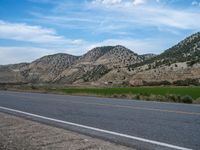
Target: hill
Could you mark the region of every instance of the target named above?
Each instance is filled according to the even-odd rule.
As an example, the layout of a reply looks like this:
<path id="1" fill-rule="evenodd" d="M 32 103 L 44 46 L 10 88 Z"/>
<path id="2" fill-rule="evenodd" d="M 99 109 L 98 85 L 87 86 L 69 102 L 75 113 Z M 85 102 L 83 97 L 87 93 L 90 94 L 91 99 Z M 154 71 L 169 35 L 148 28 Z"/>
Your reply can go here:
<path id="1" fill-rule="evenodd" d="M 112 70 L 116 68 L 126 67 L 127 66 L 143 61 L 142 57 L 136 54 L 130 50 L 122 46 L 116 46 L 98 47 L 91 50 L 87 53 L 80 57 L 78 61 L 73 65 L 62 72 L 54 81 L 54 82 L 65 83 L 69 83 L 69 84 L 73 83 L 92 82 L 96 81 Z"/>
<path id="2" fill-rule="evenodd" d="M 130 82 L 134 85 L 136 84 L 143 85 L 145 81 L 145 83 L 153 83 L 157 82 L 158 85 L 160 82 L 164 82 L 169 84 L 172 83 L 176 83 L 176 81 L 183 84 L 184 85 L 195 84 L 193 83 L 198 84 L 199 83 L 200 75 L 200 64 L 199 66 L 200 60 L 200 32 L 199 32 L 195 34 L 194 34 L 189 37 L 188 37 L 176 45 L 168 49 L 159 55 L 157 55 L 157 56 L 147 60 L 140 63 L 129 66 L 133 71 L 134 69 L 134 74 Z"/>
<path id="3" fill-rule="evenodd" d="M 199 33 L 194 34 L 172 47 L 168 49 L 159 55 L 149 54 L 139 55 L 121 45 L 113 46 L 96 47 L 90 50 L 85 54 L 81 56 L 75 56 L 61 53 L 42 57 L 30 63 L 25 63 L 1 66 L 0 67 L 0 83 L 10 82 L 13 83 L 19 82 L 34 83 L 49 83 L 70 84 L 81 85 L 79 84 L 92 85 L 96 85 L 100 86 L 105 85 L 131 85 L 135 86 L 140 85 L 154 85 L 169 84 L 188 85 L 192 84 L 198 85 L 200 82 L 200 31 Z"/>

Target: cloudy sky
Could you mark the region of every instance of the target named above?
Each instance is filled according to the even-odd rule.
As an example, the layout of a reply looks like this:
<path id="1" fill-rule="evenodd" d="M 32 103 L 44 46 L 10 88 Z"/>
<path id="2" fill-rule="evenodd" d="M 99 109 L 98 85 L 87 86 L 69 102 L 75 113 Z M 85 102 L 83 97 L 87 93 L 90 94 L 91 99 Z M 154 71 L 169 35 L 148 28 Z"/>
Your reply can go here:
<path id="1" fill-rule="evenodd" d="M 6 64 L 22 62 L 29 62 L 37 58 L 48 54 L 59 53 L 67 53 L 75 55 L 80 55 L 92 48 L 97 46 L 114 45 L 123 45 L 137 53 L 141 54 L 146 53 L 154 53 L 158 54 L 175 44 L 186 37 L 196 32 L 200 31 L 200 0 L 0 0 L 0 64 Z"/>

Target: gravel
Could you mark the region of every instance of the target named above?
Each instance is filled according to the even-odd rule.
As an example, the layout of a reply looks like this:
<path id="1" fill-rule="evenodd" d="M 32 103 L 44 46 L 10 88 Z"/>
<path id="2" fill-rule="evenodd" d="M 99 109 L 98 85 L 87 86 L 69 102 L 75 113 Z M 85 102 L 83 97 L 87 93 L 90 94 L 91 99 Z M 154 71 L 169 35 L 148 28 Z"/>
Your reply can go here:
<path id="1" fill-rule="evenodd" d="M 0 150 L 58 150 L 113 150 L 130 150 L 133 148 L 130 148 L 112 143 L 102 140 L 83 135 L 73 132 L 58 128 L 49 126 L 17 117 L 2 113 L 0 113 Z"/>

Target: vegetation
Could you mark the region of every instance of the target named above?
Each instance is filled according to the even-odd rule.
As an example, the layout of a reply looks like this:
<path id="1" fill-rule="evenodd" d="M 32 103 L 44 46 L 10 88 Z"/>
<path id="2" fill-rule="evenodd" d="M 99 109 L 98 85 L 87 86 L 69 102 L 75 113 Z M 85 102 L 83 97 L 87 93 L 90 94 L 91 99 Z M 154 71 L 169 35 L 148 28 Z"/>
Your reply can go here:
<path id="1" fill-rule="evenodd" d="M 192 86 L 190 85 L 196 86 L 200 86 L 200 84 L 199 79 L 187 79 L 183 80 L 179 80 L 172 82 L 166 81 L 168 80 L 164 81 L 155 81 L 149 82 L 143 81 L 143 85 L 146 86 L 163 86 L 161 85 L 167 86 L 171 85 L 178 86 Z"/>
<path id="2" fill-rule="evenodd" d="M 180 86 L 187 86 L 192 85 L 199 86 L 200 85 L 199 80 L 200 79 L 187 79 L 185 80 L 178 80 L 173 82 L 173 85 Z"/>
<path id="3" fill-rule="evenodd" d="M 168 101 L 175 102 L 192 103 L 192 102 L 200 97 L 200 87 L 136 87 L 132 88 L 67 88 L 59 89 L 63 92 L 67 94 L 84 95 L 91 95 L 108 97 L 121 98 L 125 98 L 140 99 L 149 100 Z"/>
<path id="4" fill-rule="evenodd" d="M 167 65 L 169 66 L 174 63 L 179 62 L 189 62 L 187 63 L 189 67 L 194 65 L 195 64 L 200 62 L 200 52 L 198 49 L 200 45 L 200 32 L 197 33 L 187 38 L 176 45 L 168 49 L 164 52 L 161 54 L 157 56 L 142 62 L 134 64 L 129 66 L 129 68 L 133 68 L 141 66 L 147 64 L 153 64 L 153 68 L 157 68 L 158 66 Z"/>
<path id="5" fill-rule="evenodd" d="M 105 97 L 120 98 L 124 98 L 142 100 L 164 101 L 182 103 L 200 103 L 200 86 L 168 86 L 156 86 L 134 87 L 122 87 L 98 88 L 92 87 L 88 88 L 82 87 L 65 87 L 60 85 L 40 84 L 31 84 L 19 83 L 15 85 L 11 84 L 0 84 L 0 90 L 14 90 L 14 89 L 22 91 L 32 91 L 48 93 L 57 93 L 73 95 L 84 95 Z"/>

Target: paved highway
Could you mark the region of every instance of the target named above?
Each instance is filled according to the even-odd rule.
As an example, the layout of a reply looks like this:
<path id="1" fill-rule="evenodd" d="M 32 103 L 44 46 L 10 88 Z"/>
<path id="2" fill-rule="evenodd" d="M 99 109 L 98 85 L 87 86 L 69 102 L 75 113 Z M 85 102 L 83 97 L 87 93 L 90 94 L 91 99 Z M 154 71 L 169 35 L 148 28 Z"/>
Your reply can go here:
<path id="1" fill-rule="evenodd" d="M 26 93 L 18 92 L 0 91 L 0 111 L 9 113 L 59 127 L 106 139 L 116 142 L 134 147 L 138 149 L 179 149 L 186 150 L 191 149 L 200 150 L 200 105 L 191 105 L 183 104 L 165 103 L 140 101 L 115 99 L 88 97 L 74 96 L 69 96 L 49 94 Z"/>

